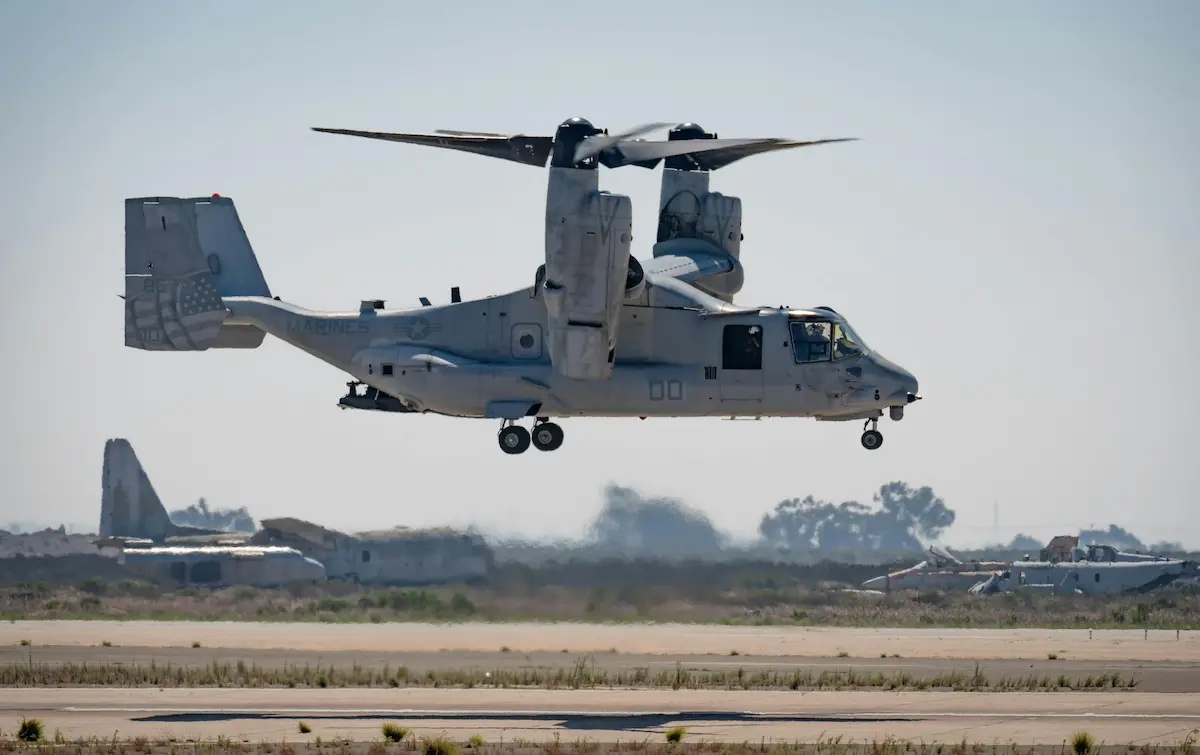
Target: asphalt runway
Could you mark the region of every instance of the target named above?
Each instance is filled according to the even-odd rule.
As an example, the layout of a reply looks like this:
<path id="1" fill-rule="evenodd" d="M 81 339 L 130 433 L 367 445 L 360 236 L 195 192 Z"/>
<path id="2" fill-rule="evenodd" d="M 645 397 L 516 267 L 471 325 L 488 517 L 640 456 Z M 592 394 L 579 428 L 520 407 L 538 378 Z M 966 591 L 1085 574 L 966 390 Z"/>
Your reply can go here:
<path id="1" fill-rule="evenodd" d="M 1105 744 L 1170 744 L 1200 729 L 1200 694 L 1109 693 L 763 692 L 443 689 L 303 690 L 271 689 L 92 689 L 0 688 L 0 728 L 11 728 L 23 716 L 41 718 L 48 733 L 58 730 L 66 737 L 134 738 L 214 739 L 219 735 L 245 742 L 346 738 L 354 741 L 379 740 L 381 723 L 391 721 L 411 728 L 417 737 L 445 735 L 460 741 L 477 734 L 489 742 L 586 738 L 598 742 L 657 740 L 672 726 L 687 726 L 689 740 L 737 742 L 782 741 L 813 742 L 837 737 L 858 742 L 894 737 L 928 743 L 1005 743 L 1056 745 L 1083 729 Z M 302 719 L 312 727 L 311 734 L 299 734 L 297 726 Z"/>
<path id="2" fill-rule="evenodd" d="M 337 651 L 434 653 L 443 652 L 496 652 L 507 646 L 513 653 L 616 653 L 655 655 L 728 655 L 812 658 L 845 656 L 860 659 L 897 655 L 904 659 L 973 660 L 1045 660 L 1050 653 L 1075 661 L 1133 662 L 1138 661 L 1200 663 L 1200 631 L 993 629 L 895 629 L 667 624 L 492 623 L 433 624 L 421 623 L 354 624 L 152 621 L 19 621 L 0 624 L 0 646 L 16 645 L 27 639 L 35 646 L 100 646 L 106 640 L 122 647 L 185 648 L 198 641 L 207 649 L 286 650 L 325 653 Z"/>

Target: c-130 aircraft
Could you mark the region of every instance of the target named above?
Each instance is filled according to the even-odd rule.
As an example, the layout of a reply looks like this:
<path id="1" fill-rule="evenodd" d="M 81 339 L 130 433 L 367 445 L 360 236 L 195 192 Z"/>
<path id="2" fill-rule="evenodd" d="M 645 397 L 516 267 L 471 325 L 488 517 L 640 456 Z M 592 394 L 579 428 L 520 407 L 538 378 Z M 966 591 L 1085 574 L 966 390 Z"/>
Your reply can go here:
<path id="1" fill-rule="evenodd" d="M 560 448 L 564 431 L 552 420 L 573 417 L 807 417 L 822 421 L 865 420 L 861 444 L 877 450 L 884 440 L 876 425 L 886 410 L 895 422 L 919 396 L 916 377 L 869 348 L 844 317 L 827 306 L 800 309 L 737 305 L 732 298 L 743 286 L 741 200 L 709 189 L 710 172 L 754 154 L 846 140 L 722 139 L 692 123 L 675 125 L 664 142 L 635 137 L 672 124 L 652 124 L 611 136 L 581 117 L 564 120 L 553 137 L 454 131 L 405 134 L 318 128 L 313 130 L 466 151 L 548 169 L 544 261 L 528 288 L 463 302 L 456 286 L 448 303 L 387 311 L 382 300 L 364 300 L 358 311 L 315 312 L 272 296 L 231 198 L 216 196 L 198 198 L 150 197 L 126 199 L 125 346 L 152 351 L 201 351 L 213 348 L 257 348 L 268 333 L 353 376 L 340 407 L 501 420 L 498 445 L 507 454 Z M 631 198 L 598 189 L 599 167 L 653 167 L 663 161 L 657 237 L 650 259 L 633 258 Z M 532 432 L 516 423 L 533 417 Z"/>

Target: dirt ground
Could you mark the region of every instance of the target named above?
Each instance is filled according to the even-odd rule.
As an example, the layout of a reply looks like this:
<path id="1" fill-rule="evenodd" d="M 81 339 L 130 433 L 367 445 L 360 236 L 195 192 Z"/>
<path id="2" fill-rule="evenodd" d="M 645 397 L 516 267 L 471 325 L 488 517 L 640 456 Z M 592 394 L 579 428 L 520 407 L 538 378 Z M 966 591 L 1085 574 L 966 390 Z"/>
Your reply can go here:
<path id="1" fill-rule="evenodd" d="M 860 659 L 899 655 L 902 659 L 973 660 L 1046 660 L 1051 653 L 1072 661 L 1200 663 L 1200 631 L 1151 630 L 957 629 L 889 629 L 657 624 L 487 623 L 438 624 L 422 623 L 355 624 L 132 621 L 17 621 L 0 624 L 0 646 L 16 645 L 26 639 L 34 646 L 97 646 L 106 640 L 121 647 L 186 648 L 199 641 L 204 648 L 273 649 L 323 653 L 346 651 L 386 653 L 495 652 L 507 647 L 514 653 L 602 653 L 613 650 L 623 654 L 668 655 L 726 655 L 736 650 L 740 655 L 815 658 L 845 656 Z"/>

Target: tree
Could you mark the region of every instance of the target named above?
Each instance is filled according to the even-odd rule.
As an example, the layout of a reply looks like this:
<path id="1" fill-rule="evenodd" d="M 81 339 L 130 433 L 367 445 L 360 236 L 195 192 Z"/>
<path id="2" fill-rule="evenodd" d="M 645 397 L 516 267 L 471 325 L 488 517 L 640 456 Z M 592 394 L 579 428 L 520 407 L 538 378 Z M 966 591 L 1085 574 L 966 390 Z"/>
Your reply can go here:
<path id="1" fill-rule="evenodd" d="M 703 513 L 672 498 L 644 498 L 633 489 L 610 484 L 604 491 L 605 504 L 589 528 L 589 535 L 598 545 L 623 551 L 643 551 L 661 555 L 675 555 L 712 553 L 721 549 L 724 539 Z"/>
<path id="2" fill-rule="evenodd" d="M 204 529 L 251 533 L 256 530 L 256 523 L 245 507 L 234 509 L 210 509 L 205 499 L 201 497 L 198 502 L 185 508 L 170 512 L 170 517 L 175 523 Z"/>
<path id="3" fill-rule="evenodd" d="M 955 521 L 955 513 L 928 487 L 913 489 L 904 482 L 892 482 L 882 486 L 873 499 L 880 509 L 874 510 L 856 501 L 849 501 L 836 505 L 815 499 L 810 495 L 803 499 L 791 499 L 778 503 L 773 512 L 764 515 L 759 526 L 759 535 L 770 544 L 795 548 L 922 549 L 921 540 L 935 540 Z"/>
<path id="4" fill-rule="evenodd" d="M 1081 545 L 1097 544 L 1108 545 L 1123 551 L 1146 551 L 1145 545 L 1132 533 L 1114 524 L 1110 524 L 1107 530 L 1095 529 L 1080 529 L 1079 540 Z"/>
<path id="5" fill-rule="evenodd" d="M 1042 547 L 1042 543 L 1037 539 L 1023 533 L 1016 535 L 1007 547 L 1008 550 L 1027 552 L 1039 552 Z"/>

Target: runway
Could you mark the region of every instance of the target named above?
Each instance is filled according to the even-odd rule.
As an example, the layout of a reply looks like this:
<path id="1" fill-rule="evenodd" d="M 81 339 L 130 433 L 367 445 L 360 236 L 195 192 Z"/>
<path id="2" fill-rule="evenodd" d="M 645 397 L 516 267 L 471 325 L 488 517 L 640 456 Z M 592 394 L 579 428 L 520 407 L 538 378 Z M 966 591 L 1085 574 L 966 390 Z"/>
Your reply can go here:
<path id="1" fill-rule="evenodd" d="M 84 689 L 8 688 L 0 690 L 0 727 L 9 728 L 23 716 L 40 717 L 49 733 L 57 729 L 66 737 L 134 738 L 212 739 L 220 735 L 244 742 L 346 738 L 357 741 L 378 740 L 381 722 L 394 721 L 412 729 L 418 737 L 445 735 L 461 741 L 477 733 L 489 742 L 586 738 L 600 742 L 660 740 L 668 727 L 687 726 L 689 741 L 815 741 L 837 737 L 860 742 L 894 737 L 929 743 L 979 742 L 1057 745 L 1081 729 L 1107 744 L 1173 743 L 1200 727 L 1200 694 L 1097 692 L 1015 693 L 674 691 L 446 689 Z M 313 727 L 309 735 L 297 732 L 300 719 Z"/>

